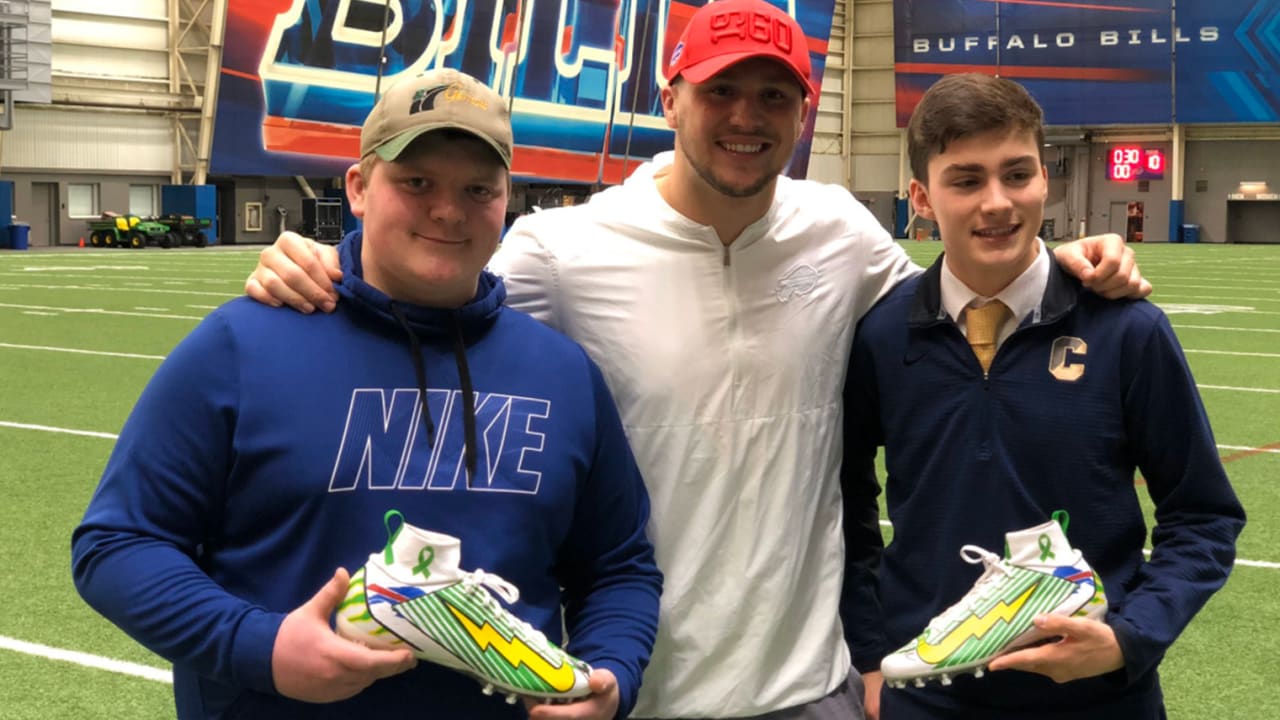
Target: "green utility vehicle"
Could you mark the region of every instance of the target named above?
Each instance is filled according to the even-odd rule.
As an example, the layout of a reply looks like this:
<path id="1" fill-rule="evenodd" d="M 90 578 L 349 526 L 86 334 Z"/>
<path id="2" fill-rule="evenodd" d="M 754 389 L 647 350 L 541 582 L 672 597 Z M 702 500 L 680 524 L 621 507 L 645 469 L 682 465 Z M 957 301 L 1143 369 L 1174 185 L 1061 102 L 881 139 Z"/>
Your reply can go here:
<path id="1" fill-rule="evenodd" d="M 204 230 L 212 224 L 209 219 L 178 215 L 167 215 L 150 218 L 141 218 L 135 215 L 123 215 L 105 211 L 100 219 L 91 220 L 87 223 L 90 231 L 89 244 L 94 247 L 126 247 L 140 249 L 150 245 L 157 245 L 163 248 L 179 247 L 184 245 L 204 247 L 209 243 Z"/>

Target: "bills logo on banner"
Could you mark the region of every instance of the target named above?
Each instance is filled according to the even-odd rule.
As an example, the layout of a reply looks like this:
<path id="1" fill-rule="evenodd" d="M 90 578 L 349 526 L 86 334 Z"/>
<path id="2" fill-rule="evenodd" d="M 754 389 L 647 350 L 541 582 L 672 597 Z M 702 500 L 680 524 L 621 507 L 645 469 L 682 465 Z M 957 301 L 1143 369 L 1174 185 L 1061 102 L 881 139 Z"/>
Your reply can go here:
<path id="1" fill-rule="evenodd" d="M 387 49 L 382 67 L 381 89 L 430 68 L 451 67 L 476 77 L 510 99 L 516 141 L 512 172 L 523 179 L 616 184 L 639 163 L 673 146 L 660 101 L 663 68 L 691 15 L 704 1 L 637 0 L 393 0 L 230 0 L 214 143 L 213 172 L 232 175 L 341 175 L 358 154 L 360 125 L 373 104 L 384 32 Z M 778 5 L 795 16 L 807 33 L 815 78 L 822 78 L 835 0 L 781 0 Z M 816 101 L 789 173 L 803 177 L 807 166 Z"/>
<path id="2" fill-rule="evenodd" d="M 895 61 L 897 73 L 897 114 L 899 126 L 904 126 L 924 90 L 943 74 L 971 71 L 986 72 L 1017 80 L 1029 89 L 1045 109 L 1048 125 L 1197 122 L 1252 122 L 1276 120 L 1280 102 L 1280 32 L 1280 0 L 1224 0 L 1177 4 L 1176 12 L 1169 0 L 1091 0 L 1087 2 L 1023 0 L 903 0 L 895 3 Z"/>

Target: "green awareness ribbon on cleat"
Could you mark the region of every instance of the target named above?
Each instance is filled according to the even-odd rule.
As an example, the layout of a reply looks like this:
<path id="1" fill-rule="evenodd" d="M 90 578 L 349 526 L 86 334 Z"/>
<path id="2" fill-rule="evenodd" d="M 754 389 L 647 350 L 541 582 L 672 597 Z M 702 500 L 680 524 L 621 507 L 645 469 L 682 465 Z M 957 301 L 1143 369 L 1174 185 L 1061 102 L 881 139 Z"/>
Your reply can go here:
<path id="1" fill-rule="evenodd" d="M 383 551 L 384 557 L 384 562 L 388 565 L 394 564 L 395 560 L 393 550 L 393 544 L 400 531 L 404 529 L 405 523 L 402 513 L 395 509 L 390 509 L 384 515 L 384 525 L 387 531 L 388 539 Z M 392 520 L 399 518 L 400 524 L 393 532 L 391 528 Z"/>
<path id="2" fill-rule="evenodd" d="M 1045 561 L 1049 559 L 1057 559 L 1051 548 L 1052 546 L 1051 541 L 1047 534 L 1041 534 L 1038 538 L 1038 544 L 1040 551 L 1041 549 L 1040 561 Z"/>
<path id="3" fill-rule="evenodd" d="M 395 509 L 390 509 L 384 515 L 384 522 L 388 535 L 388 539 L 383 551 L 386 564 L 391 565 L 395 563 L 393 547 L 396 538 L 406 525 L 402 513 Z M 418 553 L 418 564 L 412 568 L 412 574 L 421 574 L 424 579 L 430 577 L 429 567 L 434 559 L 434 549 L 430 547 L 425 547 Z M 393 531 L 392 526 L 393 521 L 399 519 L 399 526 Z"/>
<path id="4" fill-rule="evenodd" d="M 1060 510 L 1062 509 L 1054 511 L 1051 515 L 1052 519 L 1060 525 L 1064 534 L 1067 534 L 1070 519 L 1069 514 L 1066 510 Z"/>
<path id="5" fill-rule="evenodd" d="M 418 560 L 418 564 L 411 569 L 414 574 L 421 574 L 425 580 L 430 577 L 429 567 L 434 558 L 434 550 L 430 547 L 424 547 L 419 553 Z"/>

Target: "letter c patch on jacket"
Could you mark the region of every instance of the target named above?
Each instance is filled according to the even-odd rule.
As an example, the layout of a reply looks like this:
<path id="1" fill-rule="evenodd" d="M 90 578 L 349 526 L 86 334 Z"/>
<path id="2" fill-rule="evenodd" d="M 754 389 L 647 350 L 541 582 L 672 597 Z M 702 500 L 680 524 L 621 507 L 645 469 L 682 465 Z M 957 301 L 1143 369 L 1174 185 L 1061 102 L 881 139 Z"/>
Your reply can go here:
<path id="1" fill-rule="evenodd" d="M 1064 336 L 1055 339 L 1052 346 L 1048 369 L 1051 375 L 1060 381 L 1067 382 L 1075 382 L 1083 376 L 1085 368 L 1084 358 L 1087 354 L 1088 347 L 1086 342 L 1079 338 L 1068 336 Z"/>

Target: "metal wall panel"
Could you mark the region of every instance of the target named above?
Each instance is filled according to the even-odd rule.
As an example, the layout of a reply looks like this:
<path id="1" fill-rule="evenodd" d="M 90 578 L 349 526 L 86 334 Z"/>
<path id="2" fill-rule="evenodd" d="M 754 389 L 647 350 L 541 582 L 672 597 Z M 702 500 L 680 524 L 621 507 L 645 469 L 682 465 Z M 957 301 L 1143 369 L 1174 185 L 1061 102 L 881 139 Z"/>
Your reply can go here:
<path id="1" fill-rule="evenodd" d="M 78 13 L 103 17 L 136 18 L 165 18 L 167 14 L 166 0 L 113 0 L 107 3 L 100 0 L 54 0 L 53 5 L 54 10 L 63 13 Z"/>
<path id="2" fill-rule="evenodd" d="M 893 57 L 894 4 L 889 0 L 851 0 L 852 34 L 850 40 L 849 95 L 845 116 L 850 127 L 849 143 L 846 149 L 851 189 L 858 197 L 871 197 L 873 193 L 895 192 L 898 186 L 898 154 L 900 138 L 893 113 L 895 93 Z"/>
<path id="3" fill-rule="evenodd" d="M 88 112 L 33 105 L 16 107 L 14 128 L 5 135 L 3 160 L 5 169 L 32 169 L 95 172 L 151 172 L 168 173 L 172 165 L 172 122 L 165 116 L 134 113 Z"/>
<path id="4" fill-rule="evenodd" d="M 49 0 L 28 0 L 28 24 L 25 30 L 27 59 L 27 89 L 14 92 L 13 99 L 18 102 L 49 103 L 51 99 L 51 72 L 52 54 L 51 31 L 51 10 Z"/>
<path id="5" fill-rule="evenodd" d="M 845 159 L 847 155 L 844 145 L 847 99 L 847 70 L 845 60 L 847 51 L 846 14 L 849 0 L 836 0 L 834 9 L 818 113 L 816 118 L 807 177 L 816 181 L 847 186 L 848 182 Z"/>

